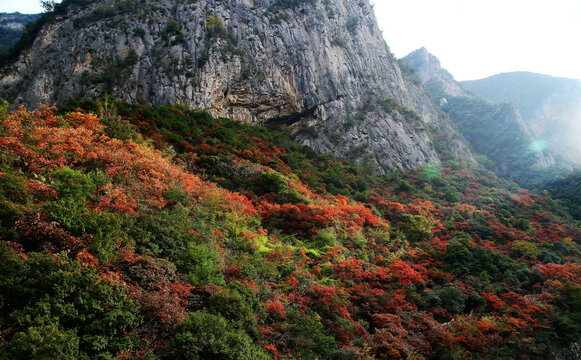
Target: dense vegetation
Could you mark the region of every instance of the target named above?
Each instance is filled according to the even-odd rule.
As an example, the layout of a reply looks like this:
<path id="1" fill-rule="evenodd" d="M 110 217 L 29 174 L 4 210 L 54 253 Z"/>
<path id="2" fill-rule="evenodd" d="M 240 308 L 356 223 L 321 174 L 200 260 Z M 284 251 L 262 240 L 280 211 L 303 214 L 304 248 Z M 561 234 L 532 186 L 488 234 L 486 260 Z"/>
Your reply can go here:
<path id="1" fill-rule="evenodd" d="M 317 154 L 291 142 L 284 134 L 210 117 L 207 113 L 180 108 L 83 101 L 58 110 L 49 108 L 0 115 L 0 359 L 19 359 L 143 359 L 547 359 L 581 339 L 581 276 L 579 228 L 555 202 L 521 189 L 480 168 L 462 168 L 455 163 L 378 177 L 356 164 Z"/>
<path id="2" fill-rule="evenodd" d="M 21 31 L 16 29 L 4 28 L 0 27 L 0 52 L 4 52 L 11 48 L 13 44 L 17 42 L 20 37 L 21 33 Z"/>
<path id="3" fill-rule="evenodd" d="M 547 186 L 548 191 L 551 193 L 552 197 L 562 202 L 569 209 L 572 216 L 578 220 L 581 220 L 581 170 L 577 170 L 571 174 L 560 178 L 554 181 L 550 182 Z"/>

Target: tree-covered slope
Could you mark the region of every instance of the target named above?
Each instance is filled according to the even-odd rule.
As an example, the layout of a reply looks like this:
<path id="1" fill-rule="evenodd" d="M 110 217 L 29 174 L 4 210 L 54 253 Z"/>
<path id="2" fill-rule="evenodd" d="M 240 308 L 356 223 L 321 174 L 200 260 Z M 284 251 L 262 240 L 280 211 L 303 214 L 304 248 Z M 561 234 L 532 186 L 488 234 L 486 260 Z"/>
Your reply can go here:
<path id="1" fill-rule="evenodd" d="M 562 177 L 547 184 L 546 186 L 548 190 L 555 199 L 558 199 L 563 202 L 566 207 L 568 207 L 571 213 L 576 219 L 581 220 L 581 171 L 578 170 L 568 175 Z"/>
<path id="2" fill-rule="evenodd" d="M 481 156 L 481 162 L 500 176 L 513 181 L 529 189 L 538 187 L 546 181 L 554 178 L 566 170 L 558 168 L 550 156 L 546 155 L 543 149 L 535 146 L 536 142 L 530 133 L 526 131 L 526 126 L 514 105 L 508 103 L 494 104 L 478 98 L 456 97 L 450 97 L 442 109 L 449 117 L 458 130 L 467 140 L 476 153 Z"/>
<path id="3" fill-rule="evenodd" d="M 578 140 L 581 129 L 581 105 L 581 81 L 573 79 L 559 78 L 539 74 L 524 72 L 515 72 L 496 75 L 485 79 L 463 82 L 461 83 L 462 87 L 478 95 L 496 102 L 510 102 L 517 106 L 524 120 L 538 144 L 554 157 L 558 165 L 577 167 L 581 164 L 581 147 Z"/>
<path id="4" fill-rule="evenodd" d="M 560 162 L 563 156 L 556 156 L 551 145 L 534 131 L 539 129 L 533 127 L 522 117 L 517 97 L 533 102 L 558 88 L 557 84 L 552 84 L 552 88 L 542 82 L 548 79 L 556 79 L 542 76 L 534 82 L 535 74 L 524 73 L 504 74 L 482 80 L 462 83 L 466 88 L 475 91 L 470 93 L 461 88 L 459 83 L 446 70 L 442 68 L 438 59 L 424 48 L 414 51 L 401 60 L 413 68 L 430 94 L 432 100 L 450 120 L 478 157 L 480 162 L 500 176 L 513 181 L 529 189 L 535 188 L 569 170 L 569 166 Z M 523 92 L 518 88 L 526 88 Z"/>
<path id="5" fill-rule="evenodd" d="M 115 103 L 73 102 L 69 108 L 45 108 L 0 115 L 0 300 L 0 359 L 42 359 L 48 354 L 63 359 L 453 359 L 545 359 L 564 353 L 570 344 L 581 339 L 580 230 L 553 201 L 521 189 L 480 168 L 463 168 L 456 163 L 381 176 L 373 175 L 357 164 L 318 154 L 291 142 L 285 135 L 178 107 L 154 107 Z"/>

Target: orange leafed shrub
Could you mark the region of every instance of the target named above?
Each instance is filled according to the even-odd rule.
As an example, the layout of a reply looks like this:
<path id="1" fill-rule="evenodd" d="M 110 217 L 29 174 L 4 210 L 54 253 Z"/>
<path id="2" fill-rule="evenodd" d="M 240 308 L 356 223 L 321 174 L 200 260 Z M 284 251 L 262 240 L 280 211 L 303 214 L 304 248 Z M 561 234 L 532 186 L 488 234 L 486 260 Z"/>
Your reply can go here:
<path id="1" fill-rule="evenodd" d="M 136 143 L 131 140 L 124 141 L 108 137 L 102 132 L 103 128 L 95 115 L 76 112 L 64 116 L 64 121 L 74 126 L 68 127 L 59 127 L 54 108 L 44 107 L 30 113 L 21 107 L 18 111 L 2 118 L 0 122 L 7 136 L 0 137 L 0 149 L 6 154 L 20 161 L 23 165 L 23 170 L 38 173 L 44 169 L 57 169 L 65 166 L 83 170 L 99 168 L 115 180 L 102 190 L 102 195 L 98 200 L 97 208 L 105 208 L 126 213 L 134 213 L 145 207 L 161 208 L 166 205 L 163 192 L 175 187 L 181 187 L 192 200 L 205 202 L 243 216 L 256 214 L 256 210 L 249 200 L 243 196 L 222 189 L 211 183 L 202 181 L 199 177 L 187 172 L 180 166 L 173 163 L 171 159 L 163 156 L 161 152 L 144 143 Z M 46 191 L 41 186 L 37 186 L 39 191 Z"/>

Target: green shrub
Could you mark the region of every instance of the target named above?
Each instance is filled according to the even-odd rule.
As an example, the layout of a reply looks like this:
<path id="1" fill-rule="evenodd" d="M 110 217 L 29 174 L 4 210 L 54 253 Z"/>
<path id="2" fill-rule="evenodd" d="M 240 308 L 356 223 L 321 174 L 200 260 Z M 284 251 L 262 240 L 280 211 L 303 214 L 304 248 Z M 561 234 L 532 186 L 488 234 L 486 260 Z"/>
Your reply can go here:
<path id="1" fill-rule="evenodd" d="M 330 359 L 336 348 L 335 339 L 330 335 L 327 327 L 321 324 L 319 315 L 307 311 L 301 315 L 296 312 L 291 312 L 287 315 L 288 320 L 287 330 L 290 335 L 288 341 L 290 346 L 299 354 L 298 358 L 303 359 Z"/>
<path id="2" fill-rule="evenodd" d="M 29 253 L 27 260 L 15 255 L 4 243 L 0 243 L 0 291 L 3 303 L 0 320 L 3 329 L 11 328 L 11 337 L 0 346 L 0 358 L 7 359 L 87 359 L 91 358 L 112 359 L 120 350 L 127 350 L 133 347 L 132 337 L 126 334 L 140 324 L 142 320 L 137 316 L 138 304 L 127 296 L 122 287 L 100 277 L 94 270 L 80 266 L 78 263 L 67 261 L 65 257 L 56 258 L 51 255 Z"/>
<path id="3" fill-rule="evenodd" d="M 461 201 L 461 198 L 458 192 L 455 188 L 451 187 L 449 187 L 446 191 L 444 195 L 445 200 L 451 203 L 457 203 Z"/>
<path id="4" fill-rule="evenodd" d="M 535 260 L 541 255 L 541 251 L 535 244 L 528 241 L 521 240 L 517 240 L 512 243 L 511 248 L 511 253 L 516 257 L 523 257 L 527 258 L 531 260 Z"/>
<path id="5" fill-rule="evenodd" d="M 218 38 L 222 37 L 226 35 L 226 31 L 222 20 L 220 17 L 214 16 L 215 17 L 210 17 L 206 19 L 206 23 L 207 35 L 210 38 Z"/>
<path id="6" fill-rule="evenodd" d="M 218 253 L 210 248 L 208 245 L 190 245 L 188 249 L 180 255 L 178 257 L 175 262 L 179 272 L 187 275 L 190 283 L 196 286 L 200 286 L 208 284 L 225 285 L 225 282 L 221 270 Z"/>
<path id="7" fill-rule="evenodd" d="M 9 103 L 5 100 L 1 98 L 0 99 L 0 115 L 4 115 L 7 114 L 7 110 L 9 106 Z"/>
<path id="8" fill-rule="evenodd" d="M 243 68 L 241 71 L 241 79 L 245 80 L 250 78 L 252 74 L 252 70 L 249 68 Z"/>
<path id="9" fill-rule="evenodd" d="M 345 48 L 348 45 L 340 38 L 336 37 L 330 42 L 334 45 Z"/>
<path id="10" fill-rule="evenodd" d="M 105 126 L 105 132 L 109 137 L 114 138 L 125 141 L 126 140 L 132 140 L 140 143 L 141 137 L 132 124 L 118 116 L 112 116 L 110 117 L 106 117 L 101 119 L 101 124 Z"/>
<path id="11" fill-rule="evenodd" d="M 10 174 L 0 174 L 0 201 L 4 200 L 13 202 L 21 204 L 25 204 L 31 200 L 31 195 L 24 184 L 24 179 L 14 175 Z"/>
<path id="12" fill-rule="evenodd" d="M 185 320 L 176 326 L 174 333 L 168 347 L 174 354 L 175 358 L 187 360 L 215 359 L 228 360 L 266 360 L 270 358 L 262 349 L 253 343 L 251 338 L 243 332 L 239 330 L 233 330 L 223 317 L 202 312 L 193 312 Z"/>
<path id="13" fill-rule="evenodd" d="M 355 16 L 351 16 L 347 21 L 345 26 L 352 35 L 355 35 L 358 29 L 360 20 L 359 17 Z"/>
<path id="14" fill-rule="evenodd" d="M 341 245 L 339 241 L 336 233 L 333 228 L 323 229 L 318 231 L 313 244 L 316 248 L 322 248 L 328 246 L 334 246 Z"/>
<path id="15" fill-rule="evenodd" d="M 85 199 L 95 193 L 96 187 L 92 178 L 88 175 L 78 170 L 73 170 L 67 167 L 62 168 L 54 171 L 49 175 L 53 183 L 53 187 L 56 191 L 59 198 L 68 197 L 66 198 Z"/>
<path id="16" fill-rule="evenodd" d="M 314 138 L 318 137 L 317 130 L 315 126 L 311 126 L 305 121 L 301 121 L 299 124 L 299 132 L 303 134 L 306 134 Z"/>
<path id="17" fill-rule="evenodd" d="M 245 298 L 235 290 L 224 290 L 212 295 L 209 301 L 211 313 L 222 316 L 230 322 L 234 326 L 241 329 L 251 331 L 256 327 L 256 319 L 254 316 L 253 310 Z"/>
<path id="18" fill-rule="evenodd" d="M 133 65 L 137 63 L 139 59 L 139 55 L 137 53 L 135 49 L 129 49 L 125 57 L 124 61 L 126 65 Z"/>
<path id="19" fill-rule="evenodd" d="M 75 329 L 65 330 L 56 323 L 46 323 L 48 324 L 39 323 L 15 334 L 9 342 L 0 348 L 0 357 L 4 359 L 12 359 L 16 360 L 21 359 L 50 360 L 54 359 L 75 360 L 79 358 L 79 340 Z"/>
<path id="20" fill-rule="evenodd" d="M 144 36 L 146 32 L 145 31 L 144 29 L 140 28 L 136 28 L 133 30 L 133 34 L 136 36 Z"/>

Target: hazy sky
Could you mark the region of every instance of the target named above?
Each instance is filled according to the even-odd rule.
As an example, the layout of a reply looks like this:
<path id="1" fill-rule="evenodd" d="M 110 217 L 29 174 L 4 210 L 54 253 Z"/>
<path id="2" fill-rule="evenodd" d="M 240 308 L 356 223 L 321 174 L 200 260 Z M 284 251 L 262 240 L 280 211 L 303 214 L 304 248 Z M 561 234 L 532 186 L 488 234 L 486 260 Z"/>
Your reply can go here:
<path id="1" fill-rule="evenodd" d="M 38 13 L 42 11 L 41 2 L 40 0 L 0 0 L 0 12 L 19 12 L 23 13 L 30 14 Z"/>
<path id="2" fill-rule="evenodd" d="M 399 58 L 422 46 L 439 58 L 443 66 L 459 80 L 477 79 L 499 73 L 519 70 L 537 72 L 558 76 L 581 79 L 581 47 L 579 41 L 581 34 L 581 0 L 438 0 L 372 0 L 375 4 L 376 15 L 391 51 Z M 0 0 L 0 12 L 11 12 L 36 13 L 41 11 L 40 0 Z"/>
<path id="3" fill-rule="evenodd" d="M 376 14 L 386 40 L 392 52 L 398 57 L 402 57 L 414 50 L 423 46 L 438 57 L 443 66 L 458 80 L 476 79 L 503 72 L 518 71 L 531 71 L 557 76 L 581 79 L 581 0 L 488 0 L 484 1 L 456 0 L 374 0 Z"/>

